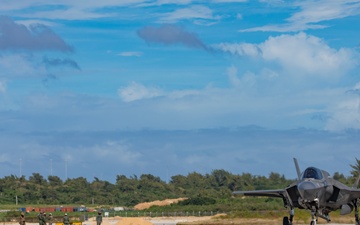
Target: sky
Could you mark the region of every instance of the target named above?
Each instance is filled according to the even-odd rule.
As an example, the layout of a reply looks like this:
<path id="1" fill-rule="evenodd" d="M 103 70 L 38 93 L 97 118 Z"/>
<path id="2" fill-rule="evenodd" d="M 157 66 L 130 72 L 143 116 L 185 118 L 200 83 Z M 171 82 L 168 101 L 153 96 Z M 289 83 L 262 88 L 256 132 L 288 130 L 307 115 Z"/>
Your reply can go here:
<path id="1" fill-rule="evenodd" d="M 204 174 L 220 169 L 236 174 L 249 173 L 266 177 L 273 171 L 291 179 L 297 177 L 292 158 L 297 157 L 302 170 L 309 166 L 316 166 L 331 173 L 338 172 L 350 177 L 351 167 L 359 157 L 360 141 L 360 31 L 360 0 L 207 0 L 80 0 L 76 1 L 62 0 L 1 0 L 0 13 L 0 177 L 12 175 L 28 177 L 37 172 L 46 177 L 52 175 L 63 179 L 83 177 L 91 181 L 95 178 L 115 182 L 117 175 L 136 176 L 151 174 L 169 182 L 174 175 L 186 175 L 193 172 Z"/>

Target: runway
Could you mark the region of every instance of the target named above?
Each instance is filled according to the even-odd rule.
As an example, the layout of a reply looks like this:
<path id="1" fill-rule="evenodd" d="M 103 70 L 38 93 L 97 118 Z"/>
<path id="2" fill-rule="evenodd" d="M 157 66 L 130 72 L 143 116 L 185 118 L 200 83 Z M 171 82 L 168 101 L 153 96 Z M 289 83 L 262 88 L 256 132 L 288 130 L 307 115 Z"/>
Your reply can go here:
<path id="1" fill-rule="evenodd" d="M 272 219 L 248 218 L 221 219 L 208 216 L 206 217 L 194 217 L 189 217 L 115 217 L 103 218 L 103 221 L 101 225 L 175 225 L 179 223 L 187 223 L 196 224 L 197 221 L 200 224 L 205 224 L 228 225 L 282 225 L 282 221 Z M 320 221 L 316 224 L 337 225 L 355 225 L 355 223 L 326 223 L 326 221 Z M 88 221 L 84 221 L 81 225 L 96 225 L 96 222 L 94 218 L 90 218 Z M 3 222 L 0 225 L 18 225 L 18 222 Z M 296 223 L 295 221 L 294 225 L 309 225 L 309 223 L 302 223 L 304 222 Z M 39 225 L 39 223 L 26 223 L 26 225 Z M 55 223 L 52 224 L 55 225 Z"/>

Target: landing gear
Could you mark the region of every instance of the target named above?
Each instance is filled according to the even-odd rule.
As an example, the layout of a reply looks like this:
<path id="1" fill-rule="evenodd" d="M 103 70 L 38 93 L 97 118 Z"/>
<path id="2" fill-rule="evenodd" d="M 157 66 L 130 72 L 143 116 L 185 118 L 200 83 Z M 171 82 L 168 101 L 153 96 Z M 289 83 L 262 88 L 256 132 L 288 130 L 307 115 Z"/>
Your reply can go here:
<path id="1" fill-rule="evenodd" d="M 354 202 L 353 203 L 355 208 L 355 225 L 360 225 L 359 215 L 359 211 L 357 201 L 357 199 L 356 199 L 352 201 Z"/>
<path id="2" fill-rule="evenodd" d="M 286 215 L 284 218 L 283 216 L 283 225 L 291 225 L 289 223 L 289 219 Z"/>
<path id="3" fill-rule="evenodd" d="M 292 225 L 294 214 L 294 209 L 291 209 L 290 212 L 290 217 L 283 217 L 283 225 Z"/>
<path id="4" fill-rule="evenodd" d="M 294 209 L 292 208 L 291 207 L 290 214 L 289 224 L 292 225 L 294 214 Z"/>
<path id="5" fill-rule="evenodd" d="M 310 225 L 316 225 L 317 219 L 317 211 L 316 207 L 313 207 L 311 211 L 312 221 L 311 219 Z"/>

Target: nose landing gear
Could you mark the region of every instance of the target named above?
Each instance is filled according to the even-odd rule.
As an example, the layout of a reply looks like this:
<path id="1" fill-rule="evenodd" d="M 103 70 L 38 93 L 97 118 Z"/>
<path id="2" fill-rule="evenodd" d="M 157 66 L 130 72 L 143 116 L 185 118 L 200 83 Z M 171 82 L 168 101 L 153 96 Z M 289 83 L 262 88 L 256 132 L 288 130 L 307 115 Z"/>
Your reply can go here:
<path id="1" fill-rule="evenodd" d="M 316 225 L 317 219 L 316 213 L 317 211 L 315 207 L 313 207 L 311 211 L 312 221 L 311 219 L 310 225 Z"/>
<path id="2" fill-rule="evenodd" d="M 290 217 L 287 217 L 287 216 L 283 218 L 283 225 L 292 225 L 294 215 L 294 211 L 293 207 L 290 211 Z"/>

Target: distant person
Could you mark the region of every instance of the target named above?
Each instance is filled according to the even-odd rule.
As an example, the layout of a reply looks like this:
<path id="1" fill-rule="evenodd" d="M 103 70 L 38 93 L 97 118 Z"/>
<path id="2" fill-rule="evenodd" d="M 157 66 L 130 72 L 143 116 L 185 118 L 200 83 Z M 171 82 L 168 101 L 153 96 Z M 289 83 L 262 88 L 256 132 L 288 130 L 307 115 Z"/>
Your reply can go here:
<path id="1" fill-rule="evenodd" d="M 102 221 L 102 217 L 101 213 L 102 215 L 101 211 L 98 211 L 98 215 L 96 217 L 96 221 L 97 225 L 101 225 Z"/>
<path id="2" fill-rule="evenodd" d="M 52 213 L 49 213 L 48 220 L 49 225 L 52 225 L 53 218 Z"/>
<path id="3" fill-rule="evenodd" d="M 38 213 L 39 225 L 44 225 L 43 222 L 43 211 L 40 211 L 39 215 Z"/>
<path id="4" fill-rule="evenodd" d="M 25 225 L 26 224 L 25 219 L 24 213 L 22 212 L 20 216 L 19 223 L 19 225 Z"/>
<path id="5" fill-rule="evenodd" d="M 63 224 L 65 225 L 69 225 L 69 218 L 67 214 L 66 212 L 63 218 Z"/>
<path id="6" fill-rule="evenodd" d="M 44 212 L 42 218 L 42 224 L 45 225 L 46 225 L 46 218 L 47 220 L 46 216 L 46 212 Z"/>

